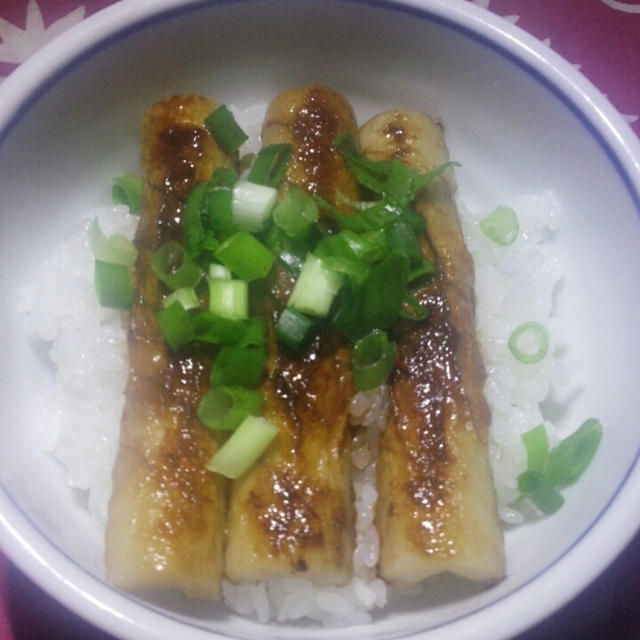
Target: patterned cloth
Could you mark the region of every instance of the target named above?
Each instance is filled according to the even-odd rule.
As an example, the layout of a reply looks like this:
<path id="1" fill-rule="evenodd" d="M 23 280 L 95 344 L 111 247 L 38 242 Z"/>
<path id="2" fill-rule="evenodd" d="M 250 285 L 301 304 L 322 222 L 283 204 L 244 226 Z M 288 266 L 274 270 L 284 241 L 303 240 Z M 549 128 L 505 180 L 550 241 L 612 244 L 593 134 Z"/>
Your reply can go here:
<path id="1" fill-rule="evenodd" d="M 577 67 L 601 90 L 640 136 L 640 0 L 466 0 L 506 18 L 539 39 Z M 637 604 L 640 593 L 640 534 L 620 559 L 590 588 L 568 607 L 523 636 L 520 640 L 574 638 L 618 638 L 640 640 L 640 608 Z M 29 640 L 33 638 L 107 640 L 108 636 L 94 629 L 59 606 L 24 577 L 0 555 L 0 640 Z M 0 0 L 0 82 L 37 49 L 75 23 L 111 4 L 111 0 Z"/>

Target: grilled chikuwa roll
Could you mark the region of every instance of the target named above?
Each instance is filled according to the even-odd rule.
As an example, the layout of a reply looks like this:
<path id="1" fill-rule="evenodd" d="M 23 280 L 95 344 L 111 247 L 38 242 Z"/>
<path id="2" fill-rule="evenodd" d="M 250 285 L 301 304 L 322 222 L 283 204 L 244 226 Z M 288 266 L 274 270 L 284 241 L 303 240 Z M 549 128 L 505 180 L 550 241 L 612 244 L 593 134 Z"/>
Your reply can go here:
<path id="1" fill-rule="evenodd" d="M 230 499 L 226 556 L 226 575 L 234 582 L 253 582 L 277 576 L 299 575 L 319 584 L 342 584 L 351 577 L 354 533 L 354 521 L 350 472 L 350 436 L 348 424 L 348 411 L 352 393 L 350 351 L 331 329 L 324 331 L 299 355 L 275 343 L 273 327 L 293 287 L 294 278 L 282 261 L 276 261 L 257 310 L 268 322 L 270 342 L 266 381 L 262 387 L 265 398 L 263 416 L 278 427 L 279 434 L 260 461 L 248 472 L 233 483 Z M 343 200 L 357 200 L 357 183 L 331 144 L 336 137 L 347 129 L 356 137 L 357 129 L 352 108 L 342 96 L 323 87 L 311 86 L 286 91 L 277 96 L 269 106 L 263 126 L 263 144 L 288 143 L 293 147 L 282 193 L 294 186 L 319 195 L 344 212 Z"/>
<path id="2" fill-rule="evenodd" d="M 162 307 L 163 288 L 151 268 L 152 256 L 164 241 L 182 239 L 181 222 L 184 199 L 197 183 L 208 179 L 217 167 L 233 164 L 230 158 L 223 152 L 202 123 L 218 104 L 200 96 L 177 96 L 152 106 L 144 118 L 142 141 L 143 209 L 135 238 L 138 255 L 134 271 L 134 297 L 129 334 L 130 371 L 126 391 L 126 403 L 122 419 L 119 450 L 113 473 L 113 487 L 106 538 L 106 564 L 108 580 L 114 585 L 129 590 L 176 589 L 191 597 L 215 600 L 220 594 L 225 526 L 225 479 L 204 469 L 204 465 L 217 448 L 216 441 L 195 416 L 198 403 L 209 382 L 210 358 L 202 352 L 183 350 L 175 354 L 169 350 L 158 326 L 156 314 Z"/>
<path id="3" fill-rule="evenodd" d="M 397 345 L 396 361 L 390 379 L 390 416 L 381 440 L 377 482 L 379 495 L 376 522 L 380 536 L 380 576 L 393 583 L 409 585 L 441 572 L 450 572 L 477 581 L 495 581 L 503 576 L 503 545 L 488 457 L 487 443 L 490 413 L 482 392 L 485 375 L 476 340 L 472 259 L 465 246 L 453 197 L 455 182 L 449 169 L 417 196 L 416 209 L 426 220 L 426 232 L 420 240 L 422 252 L 438 271 L 434 281 L 417 292 L 416 297 L 430 313 L 426 322 L 400 322 L 391 333 Z M 392 111 L 375 116 L 359 130 L 362 153 L 375 161 L 396 158 L 424 172 L 449 160 L 441 127 L 426 116 L 414 112 Z"/>

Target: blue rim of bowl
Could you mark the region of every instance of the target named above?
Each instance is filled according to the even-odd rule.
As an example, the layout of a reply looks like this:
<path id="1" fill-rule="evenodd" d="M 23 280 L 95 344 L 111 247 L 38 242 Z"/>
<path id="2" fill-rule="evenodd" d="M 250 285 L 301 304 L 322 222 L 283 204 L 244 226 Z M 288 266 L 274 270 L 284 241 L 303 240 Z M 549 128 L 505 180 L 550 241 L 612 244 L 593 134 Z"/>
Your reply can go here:
<path id="1" fill-rule="evenodd" d="M 541 85 L 570 110 L 604 152 L 624 184 L 640 218 L 640 193 L 615 150 L 581 106 L 573 100 L 532 64 L 524 59 L 525 53 L 521 57 L 489 37 L 426 8 L 408 4 L 400 4 L 393 0 L 304 0 L 310 3 L 325 4 L 361 4 L 410 15 L 425 21 L 438 24 L 457 32 L 492 50 L 521 69 Z M 133 24 L 102 37 L 99 41 L 71 57 L 53 74 L 28 94 L 0 132 L 0 147 L 14 127 L 52 86 L 78 66 L 109 46 L 151 26 L 201 9 L 240 3 L 246 0 L 188 0 L 183 4 L 169 7 L 137 19 Z M 461 621 L 510 598 L 536 581 L 581 543 L 606 513 L 626 484 L 629 477 L 640 462 L 640 449 L 611 497 L 586 529 L 559 555 L 527 580 L 498 598 L 453 618 L 421 629 L 418 633 L 429 633 Z M 149 603 L 114 589 L 115 594 L 137 604 L 152 613 L 197 630 L 229 638 L 237 638 L 223 632 L 182 619 L 166 609 L 160 610 Z M 64 558 L 91 581 L 103 587 L 103 582 L 88 572 L 54 544 L 42 533 L 0 484 L 2 493 L 36 532 Z M 115 631 L 115 621 L 111 612 L 107 612 L 109 620 L 104 619 L 105 611 L 92 602 L 95 612 L 92 621 L 108 631 Z M 567 592 L 564 601 L 547 609 L 545 616 L 550 615 L 569 601 L 580 590 L 576 588 L 574 592 Z M 386 635 L 390 638 L 416 637 L 414 631 L 407 633 Z M 295 0 L 262 0 L 276 4 L 289 4 Z M 604 570 L 606 564 L 594 572 L 592 581 Z M 98 15 L 117 7 L 113 5 L 93 15 Z M 134 621 L 127 619 L 126 623 L 134 631 Z M 521 38 L 530 39 L 529 35 L 521 30 Z M 83 23 L 93 20 L 91 15 Z M 87 615 L 85 611 L 77 611 L 82 615 Z M 528 628 L 524 625 L 518 632 Z M 493 21 L 498 19 L 490 14 Z"/>

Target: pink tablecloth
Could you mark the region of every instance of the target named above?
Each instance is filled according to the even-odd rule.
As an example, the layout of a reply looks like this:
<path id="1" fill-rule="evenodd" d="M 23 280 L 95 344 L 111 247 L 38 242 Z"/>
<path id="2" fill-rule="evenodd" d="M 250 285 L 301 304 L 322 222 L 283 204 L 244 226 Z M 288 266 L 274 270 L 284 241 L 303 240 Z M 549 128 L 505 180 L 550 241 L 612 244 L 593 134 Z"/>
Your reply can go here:
<path id="1" fill-rule="evenodd" d="M 640 0 L 469 0 L 475 4 L 507 18 L 540 39 L 575 65 L 604 93 L 640 137 Z M 620 558 L 597 582 L 556 615 L 522 636 L 520 640 L 556 640 L 585 639 L 640 640 L 640 533 Z M 95 629 L 66 610 L 41 591 L 0 555 L 0 640 L 63 639 L 109 639 L 107 635 Z M 114 0 L 0 0 L 0 80 L 9 74 L 35 50 L 76 22 L 111 4 Z"/>

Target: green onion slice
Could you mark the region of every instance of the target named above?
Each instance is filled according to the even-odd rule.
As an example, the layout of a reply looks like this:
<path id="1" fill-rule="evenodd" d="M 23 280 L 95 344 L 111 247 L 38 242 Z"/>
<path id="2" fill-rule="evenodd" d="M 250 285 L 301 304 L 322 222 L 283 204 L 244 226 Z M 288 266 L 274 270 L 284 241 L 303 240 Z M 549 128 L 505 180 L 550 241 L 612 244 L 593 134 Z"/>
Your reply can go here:
<path id="1" fill-rule="evenodd" d="M 264 228 L 277 199 L 277 192 L 275 188 L 269 186 L 261 185 L 240 179 L 233 188 L 231 207 L 233 224 L 241 229 L 253 232 L 259 232 Z"/>
<path id="2" fill-rule="evenodd" d="M 225 265 L 240 278 L 249 282 L 265 277 L 270 271 L 275 258 L 274 254 L 255 237 L 247 231 L 240 231 L 227 239 L 216 252 L 216 258 Z"/>
<path id="3" fill-rule="evenodd" d="M 385 333 L 380 330 L 374 330 L 366 336 L 358 340 L 353 347 L 353 383 L 356 390 L 363 391 L 375 388 L 385 382 L 392 369 L 395 355 L 395 346 L 388 339 Z"/>
<path id="4" fill-rule="evenodd" d="M 164 298 L 163 303 L 163 307 L 168 307 L 174 302 L 179 302 L 185 310 L 194 309 L 200 307 L 200 301 L 194 287 L 184 287 L 176 290 Z"/>
<path id="5" fill-rule="evenodd" d="M 132 242 L 124 236 L 119 234 L 113 234 L 107 238 L 101 229 L 97 218 L 94 218 L 90 224 L 88 232 L 90 246 L 95 259 L 110 263 L 122 265 L 130 267 L 134 264 L 136 258 L 137 252 Z"/>
<path id="6" fill-rule="evenodd" d="M 484 234 L 499 245 L 506 246 L 513 243 L 517 238 L 519 231 L 519 223 L 517 215 L 513 210 L 507 207 L 502 206 L 497 208 L 479 222 L 480 228 Z"/>
<path id="7" fill-rule="evenodd" d="M 302 348 L 307 341 L 314 327 L 314 322 L 303 314 L 288 306 L 281 314 L 275 327 L 276 335 L 279 341 L 283 344 L 296 351 Z"/>
<path id="8" fill-rule="evenodd" d="M 282 229 L 285 234 L 291 237 L 296 237 L 307 231 L 311 225 L 318 219 L 319 213 L 318 206 L 312 197 L 305 191 L 297 187 L 292 187 L 285 196 L 275 207 L 273 211 L 273 219 L 275 224 Z"/>
<path id="9" fill-rule="evenodd" d="M 260 393 L 239 387 L 221 386 L 209 390 L 202 398 L 198 407 L 197 414 L 200 421 L 211 429 L 227 431 L 236 429 L 248 415 L 260 415 L 264 399 Z"/>
<path id="10" fill-rule="evenodd" d="M 533 364 L 539 362 L 546 356 L 549 346 L 549 338 L 547 330 L 542 324 L 534 321 L 529 321 L 520 325 L 513 331 L 508 340 L 508 347 L 515 358 L 520 362 L 526 364 Z"/>
<path id="11" fill-rule="evenodd" d="M 201 279 L 201 272 L 200 268 L 186 253 L 184 247 L 175 241 L 169 240 L 159 247 L 154 256 L 151 262 L 151 268 L 160 281 L 173 290 L 186 287 L 195 287 Z"/>
<path id="12" fill-rule="evenodd" d="M 598 448 L 602 437 L 602 426 L 598 420 L 591 418 L 584 422 L 578 430 L 560 442 L 549 454 L 545 470 L 545 475 L 550 485 L 557 486 L 565 486 L 576 481 L 588 467 Z"/>
<path id="13" fill-rule="evenodd" d="M 260 346 L 248 345 L 250 346 L 228 346 L 221 349 L 212 367 L 210 379 L 212 385 L 225 385 L 238 386 L 250 389 L 256 389 L 262 381 L 264 368 L 266 361 L 266 353 L 264 348 Z"/>
<path id="14" fill-rule="evenodd" d="M 226 153 L 234 153 L 248 138 L 248 135 L 240 128 L 232 114 L 225 105 L 221 105 L 208 116 L 204 121 L 205 125 Z"/>
<path id="15" fill-rule="evenodd" d="M 235 320 L 244 319 L 248 318 L 248 283 L 242 280 L 232 280 L 208 279 L 209 291 L 209 310 L 214 314 L 227 318 Z"/>
<path id="16" fill-rule="evenodd" d="M 530 471 L 534 471 L 542 474 L 544 471 L 549 451 L 549 444 L 546 430 L 543 424 L 539 424 L 534 428 L 522 434 L 521 438 L 526 450 L 528 463 L 526 468 Z"/>
<path id="17" fill-rule="evenodd" d="M 241 424 L 222 447 L 209 461 L 206 465 L 206 469 L 233 479 L 237 478 L 247 471 L 259 458 L 278 434 L 278 428 L 261 417 L 248 416 Z"/>
<path id="18" fill-rule="evenodd" d="M 195 333 L 190 316 L 180 302 L 176 301 L 170 305 L 157 313 L 157 320 L 162 334 L 169 347 L 175 352 L 190 342 L 195 338 Z"/>
<path id="19" fill-rule="evenodd" d="M 208 311 L 201 311 L 193 315 L 191 319 L 195 335 L 195 339 L 202 342 L 219 345 L 232 345 L 237 343 L 247 334 L 247 326 L 244 320 L 231 319 L 217 315 Z"/>
<path id="20" fill-rule="evenodd" d="M 292 147 L 290 144 L 273 144 L 261 149 L 253 163 L 247 178 L 251 182 L 273 187 L 277 187 L 285 176 Z"/>
<path id="21" fill-rule="evenodd" d="M 142 205 L 142 181 L 139 177 L 132 174 L 125 174 L 125 175 L 114 178 L 111 192 L 113 204 L 124 205 L 129 207 L 130 213 L 135 214 L 141 213 Z"/>
<path id="22" fill-rule="evenodd" d="M 307 257 L 287 304 L 302 313 L 318 317 L 327 317 L 332 303 L 342 283 L 342 275 L 326 268 L 321 259 L 310 253 Z"/>
<path id="23" fill-rule="evenodd" d="M 127 266 L 98 260 L 96 260 L 94 270 L 94 285 L 100 306 L 127 310 L 130 309 L 133 299 L 133 289 L 130 271 Z"/>

